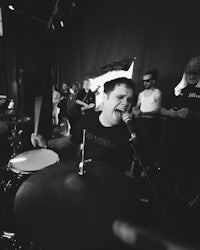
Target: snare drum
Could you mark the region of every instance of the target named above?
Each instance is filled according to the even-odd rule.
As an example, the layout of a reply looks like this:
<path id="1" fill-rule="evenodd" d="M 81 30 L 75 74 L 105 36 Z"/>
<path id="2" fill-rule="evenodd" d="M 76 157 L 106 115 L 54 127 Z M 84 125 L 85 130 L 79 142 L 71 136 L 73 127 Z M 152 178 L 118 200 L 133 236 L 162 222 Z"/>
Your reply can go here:
<path id="1" fill-rule="evenodd" d="M 9 161 L 8 168 L 13 172 L 19 174 L 30 174 L 34 172 L 42 169 L 46 167 L 54 164 L 58 162 L 59 160 L 58 154 L 51 150 L 47 149 L 35 149 L 33 150 L 27 151 L 16 156 Z"/>

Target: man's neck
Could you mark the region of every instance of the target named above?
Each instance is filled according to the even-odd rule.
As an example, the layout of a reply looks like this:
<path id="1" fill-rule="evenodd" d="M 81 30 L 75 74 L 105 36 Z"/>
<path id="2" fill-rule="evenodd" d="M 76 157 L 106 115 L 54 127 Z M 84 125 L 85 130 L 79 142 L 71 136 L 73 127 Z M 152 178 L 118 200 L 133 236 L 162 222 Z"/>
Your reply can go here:
<path id="1" fill-rule="evenodd" d="M 144 90 L 150 91 L 154 91 L 155 89 L 155 87 L 153 86 Z"/>
<path id="2" fill-rule="evenodd" d="M 153 87 L 152 88 L 146 89 L 145 88 L 144 93 L 148 94 L 152 94 L 155 90 L 157 88 Z"/>
<path id="3" fill-rule="evenodd" d="M 102 111 L 101 114 L 99 116 L 99 122 L 100 122 L 102 126 L 107 127 L 113 127 L 109 124 L 108 123 L 104 117 Z"/>

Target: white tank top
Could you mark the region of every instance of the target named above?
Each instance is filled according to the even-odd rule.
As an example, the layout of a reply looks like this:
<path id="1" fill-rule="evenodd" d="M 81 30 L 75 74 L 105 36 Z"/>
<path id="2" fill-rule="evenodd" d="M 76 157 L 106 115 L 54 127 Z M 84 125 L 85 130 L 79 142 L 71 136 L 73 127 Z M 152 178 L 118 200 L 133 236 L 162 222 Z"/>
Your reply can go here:
<path id="1" fill-rule="evenodd" d="M 143 112 L 151 112 L 155 110 L 156 108 L 157 110 L 158 105 L 157 100 L 155 98 L 156 93 L 160 92 L 160 90 L 159 89 L 155 89 L 153 93 L 149 96 L 147 98 L 144 94 L 144 90 L 141 94 L 141 102 L 140 111 Z"/>

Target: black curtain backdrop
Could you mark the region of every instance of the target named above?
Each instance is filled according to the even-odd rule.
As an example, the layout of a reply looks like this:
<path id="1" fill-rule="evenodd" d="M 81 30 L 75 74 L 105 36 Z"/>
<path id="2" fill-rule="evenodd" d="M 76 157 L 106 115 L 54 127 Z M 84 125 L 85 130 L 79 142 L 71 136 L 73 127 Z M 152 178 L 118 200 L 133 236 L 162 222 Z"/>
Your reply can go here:
<path id="1" fill-rule="evenodd" d="M 5 66 L 2 74 L 4 74 L 6 78 L 6 85 L 3 89 L 7 89 L 7 95 L 11 97 L 13 96 L 13 91 L 12 87 L 14 82 L 18 84 L 19 80 L 19 73 L 21 69 L 25 71 L 31 72 L 35 74 L 45 75 L 48 77 L 53 75 L 52 68 L 55 60 L 56 50 L 55 48 L 56 38 L 52 33 L 47 31 L 47 25 L 39 20 L 34 19 L 30 10 L 33 5 L 33 0 L 27 0 L 25 6 L 22 8 L 20 5 L 20 10 L 12 11 L 8 9 L 7 5 L 2 5 L 3 19 L 3 24 L 4 32 L 3 37 L 0 37 L 1 44 L 0 50 L 3 56 L 3 62 Z"/>
<path id="2" fill-rule="evenodd" d="M 200 3 L 198 0 L 184 1 L 177 0 L 171 1 L 159 0 L 126 0 L 122 1 L 108 0 L 95 1 L 93 0 L 77 0 L 74 8 L 69 7 L 70 0 L 60 1 L 60 8 L 65 8 L 65 25 L 64 29 L 57 28 L 53 31 L 47 30 L 47 25 L 31 18 L 30 8 L 38 11 L 34 15 L 48 21 L 55 1 L 24 0 L 21 0 L 21 6 L 23 6 L 25 15 L 10 11 L 4 6 L 3 16 L 4 36 L 1 40 L 1 56 L 4 52 L 3 62 L 7 65 L 0 71 L 5 77 L 4 84 L 8 85 L 1 88 L 4 92 L 8 89 L 9 95 L 12 95 L 12 88 L 13 82 L 18 81 L 18 75 L 19 69 L 21 69 L 41 74 L 51 75 L 52 81 L 59 86 L 63 82 L 68 82 L 77 81 L 81 83 L 86 75 L 94 72 L 98 72 L 102 67 L 127 58 L 132 59 L 136 57 L 133 78 L 137 87 L 137 91 L 140 91 L 142 87 L 141 80 L 142 74 L 146 71 L 152 69 L 156 69 L 160 72 L 158 86 L 165 94 L 180 81 L 183 71 L 189 59 L 200 54 L 199 11 Z M 29 12 L 25 12 L 25 8 L 29 8 Z M 23 1 L 26 5 L 22 5 Z"/>
<path id="3" fill-rule="evenodd" d="M 160 72 L 159 79 L 159 87 L 165 92 L 172 88 L 179 82 L 186 64 L 191 57 L 200 54 L 200 35 L 198 29 L 200 19 L 198 11 L 200 6 L 200 1 L 171 1 L 159 1 L 131 0 L 117 1 L 109 0 L 96 1 L 86 0 L 79 2 L 73 12 L 62 35 L 61 52 L 60 77 L 61 81 L 82 81 L 85 75 L 91 72 L 96 71 L 102 66 L 124 58 L 136 58 L 133 78 L 136 83 L 138 91 L 142 88 L 141 81 L 141 77 L 144 72 L 151 69 L 156 69 Z"/>

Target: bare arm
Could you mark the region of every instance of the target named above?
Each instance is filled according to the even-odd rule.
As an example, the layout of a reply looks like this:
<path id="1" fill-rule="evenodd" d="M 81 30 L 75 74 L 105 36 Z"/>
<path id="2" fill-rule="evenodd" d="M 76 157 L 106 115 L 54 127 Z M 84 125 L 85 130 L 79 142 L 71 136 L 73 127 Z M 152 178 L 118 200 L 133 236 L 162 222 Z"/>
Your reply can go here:
<path id="1" fill-rule="evenodd" d="M 87 107 L 87 104 L 80 100 L 76 100 L 76 102 L 77 104 L 85 107 L 86 105 Z"/>
<path id="2" fill-rule="evenodd" d="M 136 104 L 134 108 L 133 106 L 132 113 L 135 117 L 139 117 L 140 113 L 141 99 L 141 92 L 138 96 L 137 104 Z"/>
<path id="3" fill-rule="evenodd" d="M 186 118 L 188 112 L 187 111 L 185 108 L 178 110 L 174 108 L 166 109 L 168 108 L 161 107 L 160 111 L 161 115 L 168 117 L 173 117 Z"/>
<path id="4" fill-rule="evenodd" d="M 54 150 L 61 151 L 63 148 L 67 155 L 68 154 L 73 154 L 73 156 L 78 156 L 80 152 L 80 145 L 78 145 L 72 142 L 71 140 L 71 136 L 66 136 L 58 138 L 50 139 L 51 140 L 46 140 L 43 136 L 39 135 L 32 134 L 31 136 L 31 140 L 32 144 L 34 147 L 38 146 L 42 148 L 48 148 Z"/>
<path id="5" fill-rule="evenodd" d="M 141 112 L 141 116 L 142 114 L 147 115 L 154 115 L 160 112 L 162 100 L 162 95 L 161 91 L 157 91 L 155 96 L 155 100 L 156 106 L 154 110 L 150 112 Z"/>
<path id="6" fill-rule="evenodd" d="M 79 105 L 81 105 L 81 110 L 84 115 L 84 111 L 90 109 L 91 109 L 95 107 L 95 104 L 93 103 L 88 104 L 83 102 L 84 101 L 76 100 L 76 103 Z"/>

